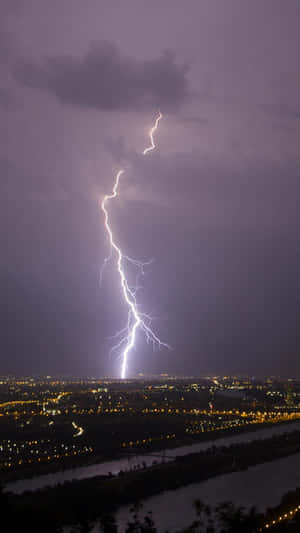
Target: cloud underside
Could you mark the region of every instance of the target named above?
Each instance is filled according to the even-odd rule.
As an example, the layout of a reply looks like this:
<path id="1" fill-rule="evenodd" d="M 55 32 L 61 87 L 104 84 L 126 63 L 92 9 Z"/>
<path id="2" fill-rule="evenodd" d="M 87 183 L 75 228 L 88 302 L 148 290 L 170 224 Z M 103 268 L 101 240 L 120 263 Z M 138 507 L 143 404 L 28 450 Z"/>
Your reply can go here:
<path id="1" fill-rule="evenodd" d="M 93 47 L 81 58 L 66 56 L 46 58 L 42 65 L 24 62 L 16 69 L 16 77 L 25 86 L 50 92 L 62 103 L 84 108 L 94 108 L 104 110 L 128 110 L 160 106 L 170 110 L 179 106 L 185 100 L 187 93 L 187 87 L 186 68 L 177 66 L 174 56 L 170 53 L 165 53 L 155 60 L 138 60 L 124 55 L 118 47 L 108 43 L 103 43 Z"/>
<path id="2" fill-rule="evenodd" d="M 216 162 L 215 158 L 199 160 L 196 154 L 178 154 L 163 157 L 159 154 L 152 154 L 151 166 L 143 157 L 136 158 L 130 177 L 130 184 L 125 193 L 128 200 L 175 211 L 186 221 L 190 219 L 195 223 L 204 226 L 256 227 L 260 230 L 272 227 L 276 228 L 299 224 L 299 211 L 297 201 L 300 189 L 298 177 L 299 172 L 298 165 L 286 164 L 278 165 L 261 161 L 252 161 L 240 168 L 234 168 L 222 157 Z"/>
<path id="3" fill-rule="evenodd" d="M 12 103 L 12 99 L 10 91 L 8 89 L 0 87 L 0 106 L 2 106 L 6 108 L 10 107 L 11 103 Z"/>

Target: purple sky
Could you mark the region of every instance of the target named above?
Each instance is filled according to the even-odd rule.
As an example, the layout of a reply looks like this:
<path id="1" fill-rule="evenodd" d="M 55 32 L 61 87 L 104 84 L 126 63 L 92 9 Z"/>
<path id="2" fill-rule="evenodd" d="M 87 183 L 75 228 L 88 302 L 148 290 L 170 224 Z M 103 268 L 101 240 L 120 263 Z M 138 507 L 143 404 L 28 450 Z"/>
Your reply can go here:
<path id="1" fill-rule="evenodd" d="M 299 284 L 300 102 L 299 30 L 300 4 L 298 0 L 161 0 L 109 0 L 2 0 L 0 8 L 0 277 L 1 289 L 0 372 L 99 375 L 117 375 L 119 363 L 108 355 L 112 334 L 127 320 L 116 277 L 111 266 L 106 272 L 103 287 L 99 287 L 99 270 L 108 247 L 98 203 L 111 190 L 115 171 L 124 164 L 133 168 L 122 178 L 122 195 L 111 211 L 115 232 L 126 253 L 138 258 L 155 260 L 147 272 L 139 298 L 142 308 L 157 317 L 153 327 L 174 349 L 152 353 L 140 336 L 131 360 L 131 372 L 192 374 L 233 373 L 300 375 Z M 158 150 L 145 159 L 139 155 L 147 143 L 147 133 L 159 107 L 164 115 L 157 137 Z"/>

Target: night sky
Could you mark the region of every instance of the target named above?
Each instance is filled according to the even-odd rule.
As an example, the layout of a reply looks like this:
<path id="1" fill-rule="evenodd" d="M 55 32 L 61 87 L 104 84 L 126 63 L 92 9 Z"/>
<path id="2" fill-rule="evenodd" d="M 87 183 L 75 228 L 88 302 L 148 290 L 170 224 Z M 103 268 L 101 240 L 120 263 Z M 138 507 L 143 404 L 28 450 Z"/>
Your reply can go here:
<path id="1" fill-rule="evenodd" d="M 300 0 L 105 0 L 1 0 L 0 15 L 0 348 L 0 374 L 29 374 L 118 375 L 120 362 L 109 356 L 112 334 L 126 323 L 126 313 L 112 264 L 106 271 L 102 289 L 99 282 L 101 264 L 108 250 L 99 203 L 112 189 L 114 174 L 123 165 L 131 167 L 121 183 L 121 196 L 111 207 L 112 227 L 126 254 L 142 259 L 155 259 L 148 268 L 139 297 L 142 309 L 154 315 L 154 329 L 173 349 L 152 352 L 141 336 L 131 357 L 130 374 L 141 372 L 195 375 L 244 373 L 300 376 L 300 285 L 299 205 L 300 75 Z M 156 137 L 158 149 L 146 158 L 139 155 L 148 143 L 147 133 L 159 109 L 165 114 Z"/>

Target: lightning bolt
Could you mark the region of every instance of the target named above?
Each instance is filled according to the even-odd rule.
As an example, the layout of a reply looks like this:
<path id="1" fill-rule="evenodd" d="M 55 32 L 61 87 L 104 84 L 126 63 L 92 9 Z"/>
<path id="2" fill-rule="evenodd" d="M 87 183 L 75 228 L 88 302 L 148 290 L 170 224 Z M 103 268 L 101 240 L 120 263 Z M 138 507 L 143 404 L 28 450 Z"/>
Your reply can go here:
<path id="1" fill-rule="evenodd" d="M 147 146 L 143 152 L 143 155 L 145 155 L 156 148 L 154 141 L 154 137 L 153 136 L 156 131 L 158 128 L 159 122 L 162 118 L 162 115 L 160 111 L 159 112 L 158 117 L 157 117 L 153 126 L 150 130 L 149 135 L 151 143 L 151 144 L 148 148 Z"/>
<path id="2" fill-rule="evenodd" d="M 144 274 L 144 267 L 148 264 L 129 257 L 123 254 L 120 246 L 116 243 L 109 221 L 109 216 L 107 208 L 107 203 L 117 197 L 119 193 L 120 178 L 124 173 L 126 169 L 120 169 L 116 175 L 114 185 L 111 194 L 105 195 L 101 203 L 101 208 L 104 214 L 104 225 L 109 238 L 110 252 L 104 261 L 101 274 L 102 279 L 103 269 L 115 253 L 116 259 L 116 265 L 120 280 L 123 297 L 128 309 L 127 325 L 113 337 L 120 340 L 112 349 L 114 351 L 123 349 L 121 356 L 121 378 L 125 379 L 128 366 L 128 357 L 135 344 L 137 331 L 140 329 L 144 334 L 148 343 L 152 343 L 153 347 L 157 346 L 159 347 L 163 346 L 169 348 L 169 346 L 158 338 L 151 328 L 151 317 L 139 311 L 136 295 L 138 290 L 138 279 L 139 275 Z M 162 118 L 162 114 L 160 110 L 153 126 L 149 132 L 150 146 L 146 147 L 142 153 L 144 156 L 155 149 L 154 135 L 158 128 L 159 122 Z M 138 269 L 138 274 L 135 288 L 130 287 L 125 273 L 124 264 L 126 262 Z"/>

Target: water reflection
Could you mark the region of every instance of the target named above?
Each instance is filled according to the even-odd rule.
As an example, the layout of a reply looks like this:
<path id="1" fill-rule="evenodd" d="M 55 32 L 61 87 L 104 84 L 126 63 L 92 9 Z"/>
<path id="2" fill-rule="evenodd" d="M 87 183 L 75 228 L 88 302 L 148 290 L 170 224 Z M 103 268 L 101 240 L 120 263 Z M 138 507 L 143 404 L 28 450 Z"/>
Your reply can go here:
<path id="1" fill-rule="evenodd" d="M 122 470 L 124 471 L 136 468 L 144 463 L 148 466 L 152 465 L 154 461 L 159 460 L 156 455 L 146 454 L 135 456 L 129 459 L 124 458 L 83 467 L 79 467 L 55 473 L 35 477 L 31 479 L 25 479 L 10 483 L 6 487 L 6 489 L 19 494 L 25 491 L 33 491 L 48 486 L 52 486 L 75 479 L 83 479 L 93 477 L 100 475 L 117 474 Z M 209 448 L 213 445 L 220 446 L 229 445 L 235 443 L 250 442 L 256 439 L 262 439 L 287 432 L 290 432 L 300 427 L 298 422 L 291 423 L 267 428 L 256 431 L 244 433 L 218 439 L 176 448 L 164 450 L 167 461 L 171 460 L 176 457 L 205 450 Z M 157 452 L 162 455 L 163 452 Z"/>
<path id="2" fill-rule="evenodd" d="M 274 461 L 255 466 L 246 470 L 219 476 L 203 482 L 189 485 L 172 491 L 167 491 L 144 501 L 143 515 L 152 510 L 154 519 L 159 531 L 176 531 L 189 525 L 195 517 L 193 503 L 197 498 L 213 506 L 224 501 L 231 501 L 238 505 L 249 507 L 254 505 L 261 511 L 278 504 L 285 493 L 300 486 L 300 453 Z M 117 514 L 117 521 L 122 532 L 129 517 L 129 507 L 122 507 Z"/>

